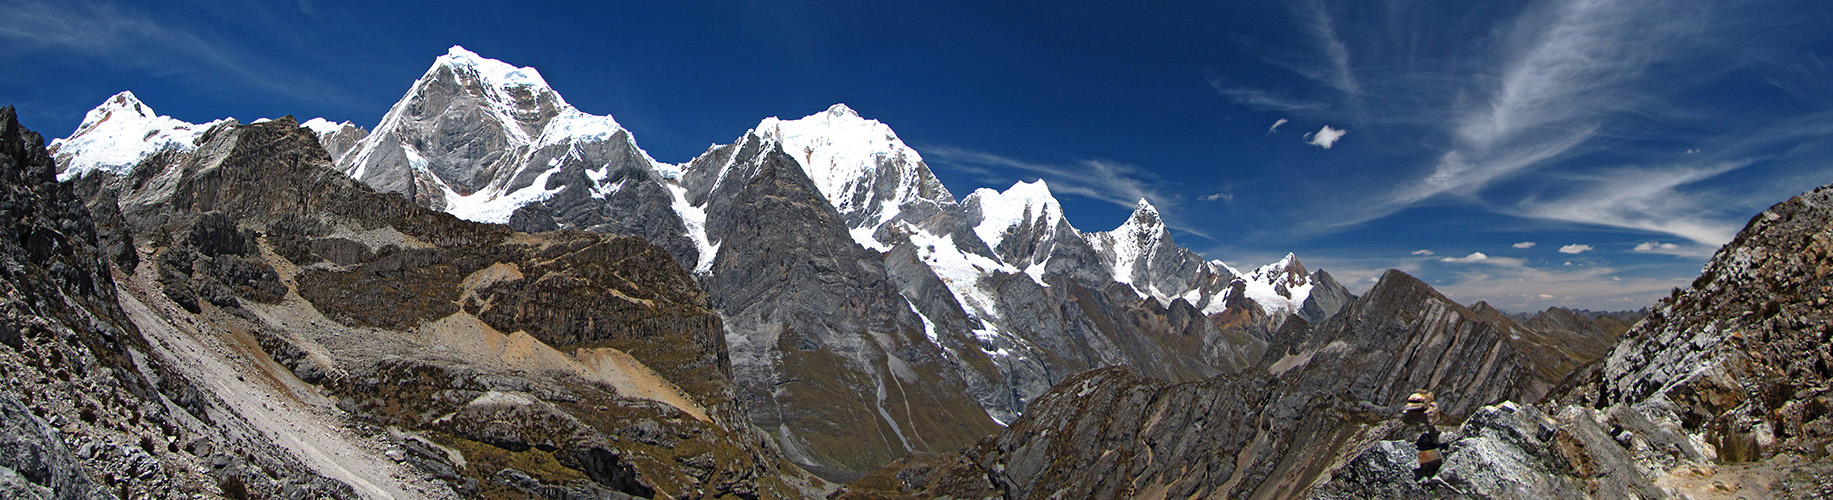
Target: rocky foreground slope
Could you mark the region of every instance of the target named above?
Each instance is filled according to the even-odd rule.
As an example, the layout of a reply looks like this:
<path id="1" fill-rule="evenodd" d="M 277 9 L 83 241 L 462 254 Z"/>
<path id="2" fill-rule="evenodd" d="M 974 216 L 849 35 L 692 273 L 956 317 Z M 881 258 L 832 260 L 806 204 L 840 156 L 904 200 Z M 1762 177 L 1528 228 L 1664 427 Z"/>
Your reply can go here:
<path id="1" fill-rule="evenodd" d="M 0 210 L 9 223 L 0 227 L 0 297 L 0 453 L 0 498 L 44 499 L 131 498 L 189 498 L 194 495 L 215 496 L 353 497 L 366 492 L 309 465 L 310 459 L 274 441 L 272 422 L 241 411 L 248 401 L 236 401 L 239 380 L 224 384 L 206 374 L 182 368 L 172 355 L 173 345 L 143 331 L 112 271 L 113 263 L 136 263 L 132 245 L 97 243 L 110 221 L 92 216 L 72 185 L 55 182 L 55 165 L 40 136 L 19 126 L 12 107 L 0 108 Z M 355 451 L 348 441 L 314 435 L 325 450 Z M 348 462 L 379 461 L 366 449 Z M 374 471 L 388 474 L 391 461 Z M 384 486 L 405 498 L 409 492 Z"/>
<path id="2" fill-rule="evenodd" d="M 201 134 L 194 148 L 156 153 L 122 175 L 95 175 L 58 185 L 41 140 L 16 126 L 9 107 L 4 113 L 9 209 L 16 217 L 8 310 L 5 360 L 11 397 L 0 409 L 15 436 L 0 476 L 11 498 L 86 498 L 93 494 L 129 497 L 233 497 L 429 498 L 538 496 L 547 498 L 700 497 L 780 498 L 818 495 L 824 483 L 783 460 L 771 439 L 749 426 L 735 402 L 720 320 L 673 256 L 639 238 L 576 232 L 528 234 L 466 221 L 373 191 L 335 170 L 314 134 L 289 118 L 250 125 L 225 122 Z"/>
<path id="3" fill-rule="evenodd" d="M 1833 498 L 1833 462 L 1827 459 L 1827 446 L 1833 442 L 1833 416 L 1829 412 L 1833 319 L 1826 304 L 1833 294 L 1833 185 L 1782 202 L 1754 217 L 1733 241 L 1718 251 L 1689 289 L 1677 290 L 1624 335 L 1605 360 L 1576 374 L 1564 390 L 1538 405 L 1505 404 L 1486 408 L 1448 433 L 1442 470 L 1425 480 L 1402 480 L 1411 469 L 1412 442 L 1382 440 L 1312 490 L 1316 498 L 1516 497 L 1521 498 Z"/>

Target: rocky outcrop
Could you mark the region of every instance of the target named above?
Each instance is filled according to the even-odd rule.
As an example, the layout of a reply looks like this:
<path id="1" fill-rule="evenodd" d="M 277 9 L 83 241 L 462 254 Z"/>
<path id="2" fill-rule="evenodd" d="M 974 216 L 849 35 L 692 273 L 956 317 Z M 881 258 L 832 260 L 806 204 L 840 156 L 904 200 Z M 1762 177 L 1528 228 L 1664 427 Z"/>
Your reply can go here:
<path id="1" fill-rule="evenodd" d="M 112 497 L 108 489 L 90 477 L 90 471 L 71 451 L 59 429 L 46 421 L 69 422 L 88 414 L 87 427 L 97 419 L 93 409 L 78 410 L 68 401 L 45 401 L 60 396 L 51 391 L 102 385 L 98 395 L 131 398 L 126 404 L 135 406 L 147 386 L 130 371 L 117 381 L 111 370 L 126 368 L 126 350 L 109 347 L 131 331 L 108 301 L 112 289 L 106 266 L 95 246 L 94 230 L 80 201 L 53 181 L 53 165 L 40 136 L 18 125 L 13 107 L 0 108 L 0 210 L 11 223 L 0 229 L 0 256 L 6 263 L 0 282 L 6 298 L 0 305 L 0 344 L 0 366 L 11 383 L 0 386 L 0 495 L 8 498 L 83 499 Z"/>
<path id="2" fill-rule="evenodd" d="M 1534 407 L 1506 403 L 1482 408 L 1450 432 L 1444 433 L 1443 463 L 1422 481 L 1415 458 L 1417 450 L 1410 439 L 1379 441 L 1317 485 L 1306 496 L 1317 499 L 1430 498 L 1662 498 L 1668 495 L 1641 476 L 1630 450 L 1625 449 L 1599 421 L 1600 414 L 1574 406 L 1553 417 Z"/>
<path id="3" fill-rule="evenodd" d="M 1833 187 L 1823 187 L 1777 205 L 1756 216 L 1735 239 L 1716 254 L 1690 289 L 1678 291 L 1653 309 L 1650 315 L 1624 336 L 1626 340 L 1611 353 L 1599 377 L 1598 396 L 1601 403 L 1667 406 L 1689 432 L 1701 432 L 1721 460 L 1732 462 L 1760 460 L 1782 455 L 1818 457 L 1833 436 L 1833 416 L 1820 409 L 1827 406 L 1829 382 L 1833 375 L 1833 345 L 1826 341 L 1832 318 L 1825 303 L 1833 299 L 1833 199 Z"/>

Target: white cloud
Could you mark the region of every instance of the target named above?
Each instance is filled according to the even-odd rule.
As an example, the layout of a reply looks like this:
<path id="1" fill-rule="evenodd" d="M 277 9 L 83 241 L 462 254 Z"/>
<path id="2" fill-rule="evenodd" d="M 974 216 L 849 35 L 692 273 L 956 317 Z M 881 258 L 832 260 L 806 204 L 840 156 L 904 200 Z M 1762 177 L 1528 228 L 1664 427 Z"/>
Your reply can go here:
<path id="1" fill-rule="evenodd" d="M 1328 125 L 1324 125 L 1318 132 L 1306 134 L 1308 144 L 1318 146 L 1328 150 L 1341 138 L 1349 132 L 1345 129 L 1336 129 Z"/>
<path id="2" fill-rule="evenodd" d="M 1638 253 L 1658 254 L 1697 258 L 1709 258 L 1717 251 L 1717 247 L 1697 244 L 1680 244 L 1668 242 L 1648 241 L 1636 245 L 1631 250 Z"/>
<path id="3" fill-rule="evenodd" d="M 1411 252 L 1412 255 L 1419 256 L 1430 256 L 1436 253 L 1432 251 L 1427 249 L 1419 249 Z"/>
<path id="4" fill-rule="evenodd" d="M 1268 135 L 1275 133 L 1281 126 L 1289 122 L 1289 120 L 1284 118 L 1279 119 L 1270 126 L 1267 132 Z"/>
<path id="5" fill-rule="evenodd" d="M 1491 258 L 1482 252 L 1474 252 L 1464 257 L 1448 257 L 1441 259 L 1443 262 L 1454 263 L 1475 263 L 1489 260 Z"/>
<path id="6" fill-rule="evenodd" d="M 1219 192 L 1211 194 L 1198 197 L 1204 201 L 1232 201 L 1234 197 L 1230 194 L 1222 192 Z"/>
<path id="7" fill-rule="evenodd" d="M 1638 244 L 1633 249 L 1633 251 L 1640 252 L 1649 252 L 1657 250 L 1677 250 L 1681 247 L 1678 244 L 1670 243 L 1649 241 Z"/>
<path id="8" fill-rule="evenodd" d="M 1435 287 L 1448 294 L 1454 293 L 1464 301 L 1484 300 L 1500 307 L 1522 310 L 1544 308 L 1548 302 L 1557 302 L 1560 306 L 1596 309 L 1634 309 L 1650 305 L 1677 286 L 1684 286 L 1692 277 L 1654 278 L 1623 278 L 1618 275 L 1618 270 L 1606 267 L 1576 266 L 1551 269 L 1528 267 L 1464 266 L 1444 285 Z"/>
<path id="9" fill-rule="evenodd" d="M 1586 244 L 1570 244 L 1561 247 L 1558 251 L 1561 253 L 1570 254 L 1577 254 L 1593 250 L 1595 248 Z"/>
<path id="10" fill-rule="evenodd" d="M 1518 249 L 1525 249 L 1533 247 L 1536 245 L 1536 242 L 1528 241 L 1515 243 L 1511 247 Z"/>

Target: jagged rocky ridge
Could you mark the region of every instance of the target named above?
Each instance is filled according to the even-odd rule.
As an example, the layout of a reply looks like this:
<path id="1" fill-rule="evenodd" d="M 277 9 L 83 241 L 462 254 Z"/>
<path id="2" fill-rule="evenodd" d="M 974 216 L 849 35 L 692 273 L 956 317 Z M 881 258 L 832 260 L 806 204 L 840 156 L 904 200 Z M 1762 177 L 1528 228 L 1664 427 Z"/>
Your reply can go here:
<path id="1" fill-rule="evenodd" d="M 1460 420 L 1483 405 L 1509 399 L 1538 400 L 1557 384 L 1563 375 L 1542 370 L 1528 345 L 1517 343 L 1509 334 L 1521 328 L 1506 318 L 1483 315 L 1450 301 L 1425 284 L 1398 271 L 1389 271 L 1368 293 L 1347 303 L 1339 313 L 1315 325 L 1293 316 L 1275 335 L 1267 353 L 1253 369 L 1180 384 L 1144 376 L 1125 366 L 1087 372 L 1056 386 L 1009 428 L 956 456 L 913 461 L 884 474 L 902 475 L 886 489 L 906 494 L 1032 498 L 1086 492 L 1101 498 L 1218 496 L 1236 498 L 1290 498 L 1299 494 L 1359 445 L 1383 437 L 1405 396 L 1418 389 L 1439 391 L 1442 412 Z"/>
<path id="2" fill-rule="evenodd" d="M 532 68 L 519 68 L 455 47 L 437 61 L 372 132 L 318 120 L 308 122 L 341 171 L 371 186 L 474 221 L 504 223 L 523 231 L 570 229 L 640 236 L 664 248 L 696 277 L 725 323 L 736 383 L 753 423 L 772 433 L 794 460 L 835 480 L 855 477 L 907 452 L 952 450 L 1017 417 L 1032 399 L 1066 376 L 1091 368 L 1132 364 L 1150 375 L 1183 382 L 1256 365 L 1273 331 L 1293 312 L 1316 322 L 1332 314 L 1351 295 L 1325 273 L 1308 271 L 1292 257 L 1245 274 L 1177 246 L 1155 208 L 1146 202 L 1115 232 L 1083 232 L 1070 225 L 1044 182 L 1021 183 L 1005 191 L 979 190 L 959 202 L 890 128 L 841 105 L 799 120 L 765 119 L 754 130 L 681 166 L 656 163 L 615 120 L 572 109 Z M 787 247 L 815 250 L 810 259 L 786 259 L 776 255 Z M 778 195 L 790 201 L 756 206 L 734 204 L 732 199 L 775 200 Z"/>
<path id="3" fill-rule="evenodd" d="M 1394 458 L 1411 450 L 1405 441 L 1382 441 L 1346 465 L 1343 476 L 1314 490 L 1319 498 L 1412 498 L 1422 496 L 1504 496 L 1579 498 L 1825 498 L 1833 495 L 1833 462 L 1827 459 L 1827 445 L 1833 441 L 1833 416 L 1829 416 L 1830 330 L 1826 304 L 1833 292 L 1829 246 L 1833 237 L 1833 185 L 1781 202 L 1753 218 L 1733 240 L 1717 252 L 1689 289 L 1674 291 L 1624 334 L 1605 359 L 1574 374 L 1564 390 L 1536 406 L 1506 404 L 1484 410 L 1491 418 L 1464 421 L 1446 450 L 1445 469 L 1426 481 L 1383 481 L 1405 470 Z"/>

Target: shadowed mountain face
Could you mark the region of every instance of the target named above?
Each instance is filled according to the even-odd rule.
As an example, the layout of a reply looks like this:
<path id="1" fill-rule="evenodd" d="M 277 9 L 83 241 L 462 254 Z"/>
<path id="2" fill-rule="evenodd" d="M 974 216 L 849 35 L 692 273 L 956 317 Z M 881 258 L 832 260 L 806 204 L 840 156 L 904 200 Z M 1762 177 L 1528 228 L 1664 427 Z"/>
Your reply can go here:
<path id="1" fill-rule="evenodd" d="M 705 283 L 712 303 L 729 322 L 730 353 L 752 423 L 775 433 L 789 457 L 824 473 L 845 478 L 847 470 L 867 470 L 913 451 L 936 451 L 956 448 L 998 429 L 968 395 L 957 374 L 943 361 L 945 353 L 925 338 L 924 322 L 888 279 L 882 256 L 856 246 L 836 213 L 793 160 L 779 150 L 769 150 L 743 168 L 728 170 L 707 203 L 709 238 L 722 243 Z"/>
<path id="2" fill-rule="evenodd" d="M 150 313 L 134 317 L 141 330 L 206 339 L 233 339 L 243 350 L 237 364 L 256 368 L 282 399 L 295 399 L 305 412 L 334 416 L 381 431 L 404 455 L 400 473 L 360 479 L 385 485 L 391 481 L 463 495 L 773 497 L 808 495 L 820 482 L 786 463 L 736 407 L 721 320 L 707 307 L 706 297 L 670 253 L 639 238 L 578 232 L 520 233 L 503 226 L 469 222 L 372 190 L 336 170 L 314 136 L 289 118 L 252 125 L 223 125 L 205 133 L 194 152 L 153 156 L 127 176 L 89 178 L 93 210 L 117 217 L 114 238 L 136 242 L 138 266 L 123 270 L 132 303 Z"/>

